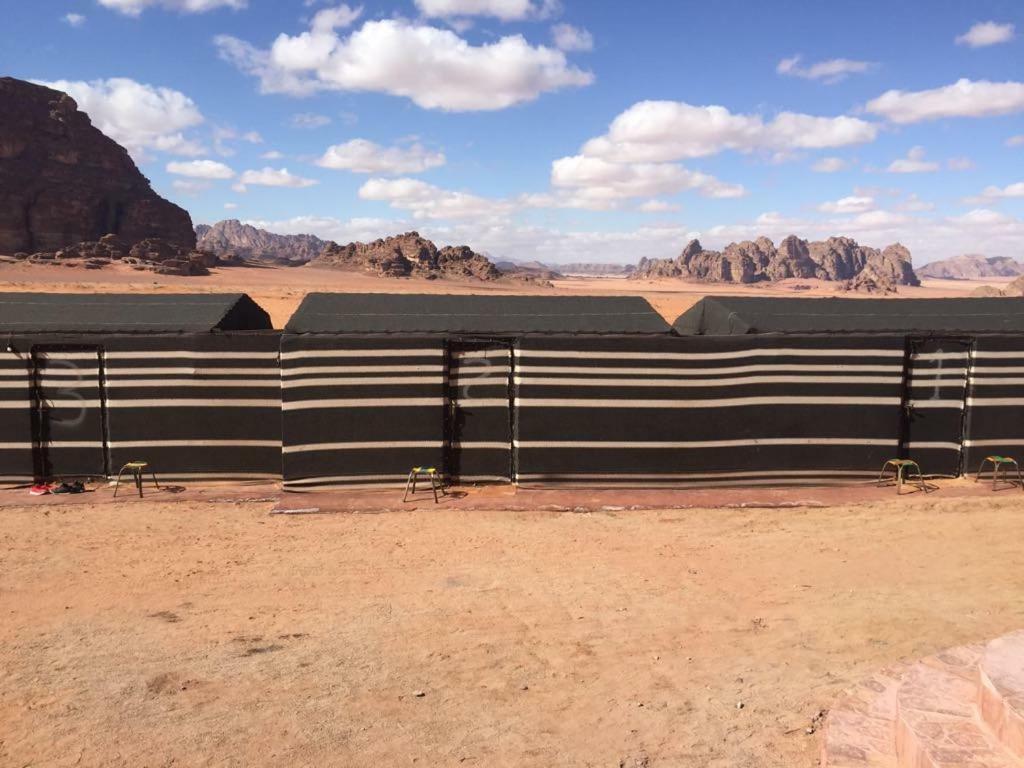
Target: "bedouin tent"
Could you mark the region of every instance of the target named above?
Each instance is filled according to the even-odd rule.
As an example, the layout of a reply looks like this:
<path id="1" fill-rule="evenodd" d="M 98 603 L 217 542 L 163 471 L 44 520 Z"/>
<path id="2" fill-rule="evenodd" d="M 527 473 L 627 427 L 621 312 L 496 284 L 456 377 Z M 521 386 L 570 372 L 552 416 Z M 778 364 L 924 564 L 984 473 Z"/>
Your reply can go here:
<path id="1" fill-rule="evenodd" d="M 280 398 L 278 361 L 280 333 L 273 331 L 268 315 L 245 294 L 199 294 L 177 295 L 0 293 L 0 482 L 15 483 L 62 478 L 110 476 L 129 460 L 147 460 L 161 477 L 170 480 L 272 478 L 280 477 Z"/>
<path id="2" fill-rule="evenodd" d="M 577 350 L 586 349 L 587 339 L 649 339 L 671 335 L 670 326 L 642 297 L 627 297 L 370 294 L 309 294 L 287 325 L 281 342 L 284 488 L 296 491 L 402 484 L 412 466 L 430 465 L 463 482 L 510 482 L 521 472 L 514 443 L 538 421 L 525 413 L 531 406 L 516 401 L 523 377 L 522 365 L 537 361 L 524 350 L 538 339 L 564 339 Z"/>
<path id="3" fill-rule="evenodd" d="M 674 327 L 679 334 L 749 349 L 745 363 L 759 363 L 758 369 L 747 366 L 750 383 L 764 388 L 761 394 L 784 390 L 787 397 L 803 395 L 822 404 L 815 410 L 805 405 L 800 418 L 805 436 L 860 438 L 884 447 L 890 455 L 917 459 L 927 474 L 954 475 L 975 470 L 987 454 L 1018 455 L 1024 445 L 1024 299 L 1014 298 L 893 299 L 708 297 L 677 318 Z M 883 457 L 883 452 L 872 453 L 866 446 L 858 460 L 851 445 L 847 464 L 861 463 L 866 468 Z M 773 348 L 793 351 L 772 354 L 770 370 L 761 352 Z M 808 364 L 814 356 L 813 367 L 798 364 L 797 351 Z M 860 403 L 858 408 L 845 407 L 842 399 Z M 769 439 L 771 429 L 758 432 Z"/>

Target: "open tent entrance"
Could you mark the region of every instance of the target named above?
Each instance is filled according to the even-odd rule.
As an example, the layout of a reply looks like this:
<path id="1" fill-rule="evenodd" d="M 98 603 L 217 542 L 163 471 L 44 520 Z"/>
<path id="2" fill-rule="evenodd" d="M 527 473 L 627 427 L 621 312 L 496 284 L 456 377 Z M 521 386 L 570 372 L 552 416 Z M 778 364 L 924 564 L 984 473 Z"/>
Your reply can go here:
<path id="1" fill-rule="evenodd" d="M 512 344 L 508 341 L 488 339 L 452 339 L 447 345 L 447 378 L 446 471 L 454 480 L 464 483 L 496 483 L 511 482 L 514 475 L 512 441 L 512 381 L 513 363 Z"/>
<path id="2" fill-rule="evenodd" d="M 109 475 L 105 419 L 105 398 L 103 386 L 103 356 L 99 347 L 38 345 L 32 348 L 33 392 L 33 467 L 35 478 L 42 480 L 71 477 L 95 478 Z"/>
<path id="3" fill-rule="evenodd" d="M 935 475 L 958 476 L 961 470 L 967 388 L 971 346 L 969 341 L 956 338 L 912 338 L 908 341 L 906 367 L 906 383 L 903 406 L 902 451 L 904 456 L 918 461 L 924 472 Z"/>

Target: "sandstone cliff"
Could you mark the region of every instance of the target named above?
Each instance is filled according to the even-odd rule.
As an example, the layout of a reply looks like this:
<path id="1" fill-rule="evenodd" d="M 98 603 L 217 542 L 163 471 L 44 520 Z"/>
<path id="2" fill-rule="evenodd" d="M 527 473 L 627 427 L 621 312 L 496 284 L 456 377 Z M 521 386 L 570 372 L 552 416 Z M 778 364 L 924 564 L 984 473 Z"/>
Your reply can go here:
<path id="1" fill-rule="evenodd" d="M 860 245 L 850 238 L 832 237 L 825 241 L 809 242 L 790 235 L 777 246 L 767 237 L 731 244 L 721 251 L 704 249 L 698 240 L 690 241 L 676 259 L 642 259 L 630 277 L 637 279 L 663 277 L 674 277 L 713 282 L 750 283 L 795 278 L 810 278 L 849 283 L 847 287 L 857 290 L 872 283 L 880 285 L 920 285 L 912 266 L 909 250 L 897 243 L 880 250 Z M 856 279 L 867 271 L 863 279 Z"/>
<path id="2" fill-rule="evenodd" d="M 1011 277 L 1024 275 L 1024 264 L 1008 257 L 986 257 L 975 254 L 965 254 L 947 259 L 930 263 L 917 270 L 918 276 L 931 278 L 968 280 L 995 277 Z"/>
<path id="3" fill-rule="evenodd" d="M 68 94 L 6 76 L 0 80 L 0 254 L 52 251 L 84 241 L 97 241 L 105 234 L 116 234 L 128 247 L 148 237 L 161 238 L 190 249 L 196 244 L 188 212 L 156 195 L 125 149 L 96 129 Z"/>
<path id="4" fill-rule="evenodd" d="M 224 257 L 234 256 L 241 259 L 272 263 L 289 266 L 300 265 L 314 259 L 323 249 L 327 242 L 311 234 L 279 235 L 232 219 L 218 222 L 213 225 L 197 225 L 195 229 L 198 240 L 198 247 Z"/>
<path id="5" fill-rule="evenodd" d="M 430 279 L 443 278 L 494 280 L 502 277 L 501 271 L 484 256 L 473 251 L 468 246 L 448 246 L 438 249 L 434 243 L 422 237 L 416 231 L 380 239 L 368 243 L 355 242 L 345 245 L 329 242 L 310 263 L 311 265 L 358 271 L 386 277 L 403 277 L 418 276 Z"/>

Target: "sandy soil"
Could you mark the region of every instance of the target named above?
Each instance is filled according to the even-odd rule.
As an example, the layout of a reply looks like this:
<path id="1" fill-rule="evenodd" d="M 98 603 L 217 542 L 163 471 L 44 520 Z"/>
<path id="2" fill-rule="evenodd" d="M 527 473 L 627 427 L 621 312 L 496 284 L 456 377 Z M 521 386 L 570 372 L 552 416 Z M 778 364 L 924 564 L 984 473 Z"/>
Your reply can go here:
<path id="1" fill-rule="evenodd" d="M 887 663 L 1024 627 L 1024 518 L 1018 493 L 983 499 L 900 499 L 831 508 L 572 513 L 423 511 L 377 515 L 269 516 L 270 503 L 138 503 L 6 508 L 0 513 L 0 766 L 233 766 L 266 765 L 379 766 L 814 766 L 819 739 L 803 730 L 840 689 Z"/>
<path id="2" fill-rule="evenodd" d="M 557 281 L 550 287 L 514 282 L 489 283 L 415 279 L 389 279 L 329 269 L 308 267 L 286 268 L 219 268 L 206 277 L 161 276 L 137 271 L 121 265 L 95 270 L 59 265 L 34 265 L 4 261 L 0 265 L 0 291 L 113 292 L 169 293 L 178 292 L 246 292 L 269 312 L 276 327 L 282 327 L 309 291 L 387 292 L 404 293 L 540 293 L 594 295 L 643 295 L 670 322 L 705 295 L 836 296 L 835 284 L 814 280 L 788 280 L 773 284 L 743 285 L 694 283 L 678 280 L 629 280 L 618 278 L 570 278 Z M 899 297 L 916 298 L 968 295 L 980 285 L 997 285 L 1011 281 L 1007 279 L 982 281 L 925 280 L 921 288 L 902 288 Z"/>

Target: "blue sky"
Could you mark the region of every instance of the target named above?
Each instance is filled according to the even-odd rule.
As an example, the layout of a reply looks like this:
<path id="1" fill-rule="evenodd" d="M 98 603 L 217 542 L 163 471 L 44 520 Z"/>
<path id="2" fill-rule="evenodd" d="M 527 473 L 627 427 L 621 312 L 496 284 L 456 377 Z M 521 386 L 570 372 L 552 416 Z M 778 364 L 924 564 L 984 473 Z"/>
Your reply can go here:
<path id="1" fill-rule="evenodd" d="M 466 243 L 497 258 L 634 262 L 641 256 L 673 256 L 695 235 L 709 247 L 754 237 L 847 235 L 879 248 L 897 240 L 909 245 L 918 264 L 963 252 L 1024 257 L 1024 4 L 1016 0 L 885 2 L 530 0 L 403 0 L 341 4 L 304 0 L 45 0 L 8 4 L 0 34 L 0 71 L 67 89 L 100 127 L 126 146 L 159 192 L 188 209 L 196 223 L 236 217 L 281 232 L 310 232 L 342 241 L 377 237 L 414 228 L 443 243 Z"/>

